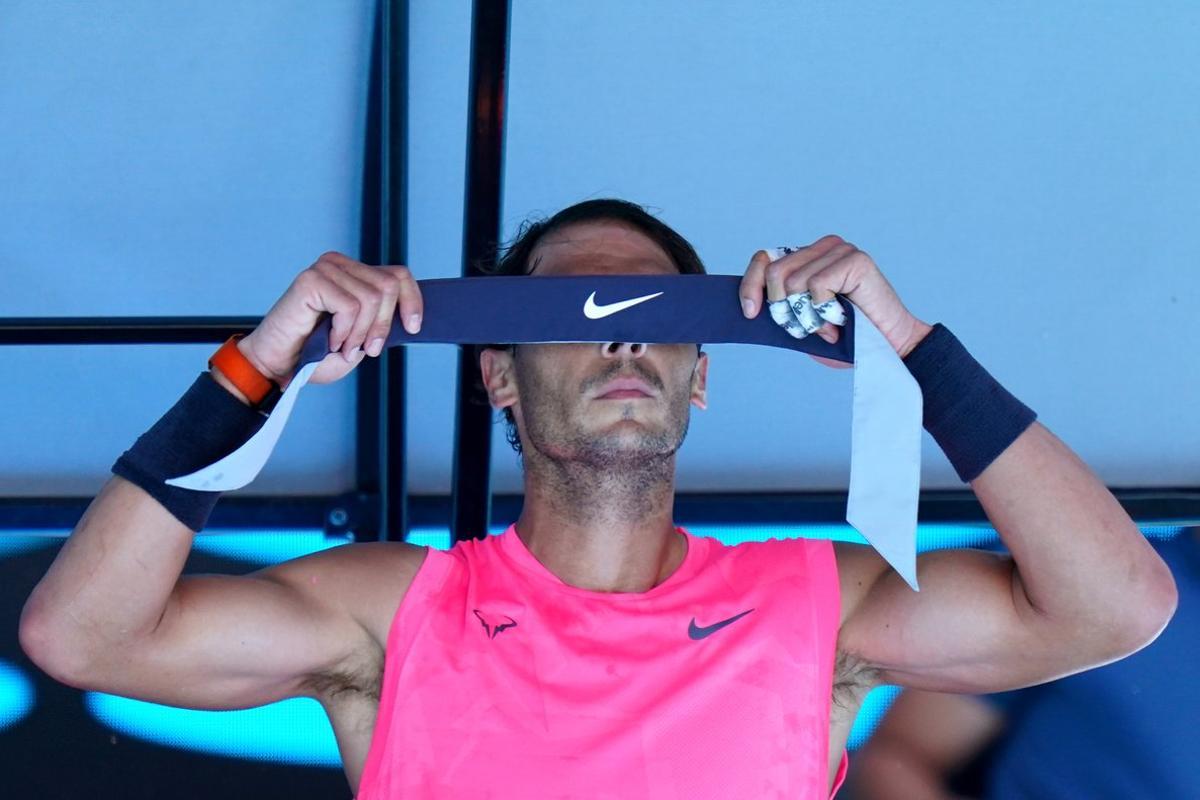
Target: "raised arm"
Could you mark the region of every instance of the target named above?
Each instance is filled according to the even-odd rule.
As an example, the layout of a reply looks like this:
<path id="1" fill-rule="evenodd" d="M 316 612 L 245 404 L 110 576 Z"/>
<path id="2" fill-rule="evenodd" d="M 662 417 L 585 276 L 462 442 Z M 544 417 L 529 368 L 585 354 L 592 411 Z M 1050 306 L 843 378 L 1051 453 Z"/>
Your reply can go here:
<path id="1" fill-rule="evenodd" d="M 790 330 L 796 335 L 812 310 L 846 294 L 882 333 L 920 383 L 925 399 L 924 422 L 963 479 L 971 486 L 1012 557 L 967 550 L 932 552 L 918 558 L 919 593 L 912 592 L 873 550 L 853 545 L 837 545 L 843 619 L 838 648 L 865 674 L 880 682 L 944 691 L 987 692 L 1030 685 L 1115 660 L 1149 643 L 1165 626 L 1176 606 L 1176 590 L 1169 570 L 1102 482 L 1024 406 L 995 382 L 944 327 L 927 325 L 909 312 L 869 256 L 836 236 L 826 236 L 775 261 L 761 251 L 752 258 L 741 288 L 749 317 L 757 315 L 765 298 L 780 305 L 782 325 L 788 322 L 786 305 L 798 310 Z M 810 332 L 835 342 L 839 334 L 835 326 L 817 319 Z"/>
<path id="2" fill-rule="evenodd" d="M 220 371 L 201 375 L 179 402 L 113 466 L 116 473 L 89 507 L 23 608 L 19 631 L 21 646 L 36 664 L 66 683 L 164 702 L 211 707 L 260 703 L 302 690 L 306 678 L 342 668 L 367 646 L 363 620 L 354 610 L 379 599 L 356 587 L 350 565 L 367 545 L 340 548 L 246 576 L 180 576 L 196 532 L 202 529 L 215 499 L 211 494 L 165 486 L 164 479 L 199 467 L 239 446 L 262 422 L 261 415 L 247 407 L 249 399 Z M 344 377 L 363 359 L 362 344 L 387 334 L 397 303 L 406 319 L 422 310 L 416 283 L 404 267 L 371 267 L 331 252 L 301 273 L 256 329 L 236 345 L 261 375 L 286 383 L 298 361 L 301 347 L 324 313 L 333 313 L 333 352 L 318 366 L 312 381 L 325 383 Z M 396 576 L 420 563 L 421 548 L 374 544 L 397 554 Z M 306 580 L 328 571 L 325 582 Z"/>
<path id="3" fill-rule="evenodd" d="M 380 542 L 344 545 L 243 575 L 179 575 L 193 535 L 140 487 L 114 476 L 93 502 L 26 606 L 20 629 L 21 646 L 35 663 L 55 679 L 74 687 L 188 708 L 225 709 L 253 707 L 293 696 L 319 697 L 334 675 L 374 680 L 382 664 L 382 646 L 369 627 L 363 609 L 395 609 L 422 560 L 424 549 L 407 544 Z M 53 591 L 72 591 L 54 608 Z M 48 610 L 66 615 L 54 620 Z"/>
<path id="4" fill-rule="evenodd" d="M 951 692 L 990 692 L 1031 685 L 1113 661 L 1139 649 L 1157 637 L 1173 613 L 1177 596 L 1170 571 L 1103 483 L 1050 431 L 1036 421 L 970 484 L 1013 557 L 973 550 L 948 550 L 925 553 L 917 559 L 921 592 L 913 592 L 874 552 L 848 544 L 837 549 L 844 594 L 840 648 L 878 669 L 880 682 Z"/>

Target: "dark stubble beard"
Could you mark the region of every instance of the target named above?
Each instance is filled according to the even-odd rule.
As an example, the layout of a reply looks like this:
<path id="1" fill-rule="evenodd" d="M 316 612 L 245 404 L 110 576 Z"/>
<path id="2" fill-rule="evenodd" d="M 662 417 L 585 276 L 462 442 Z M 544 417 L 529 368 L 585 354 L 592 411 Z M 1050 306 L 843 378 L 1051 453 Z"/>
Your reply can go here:
<path id="1" fill-rule="evenodd" d="M 684 385 L 666 399 L 668 406 L 663 426 L 655 430 L 640 429 L 615 433 L 587 433 L 579 420 L 579 394 L 554 390 L 534 369 L 520 370 L 519 381 L 522 387 L 522 414 L 525 425 L 525 469 L 535 478 L 559 514 L 578 521 L 602 519 L 618 522 L 638 521 L 673 499 L 675 456 L 689 429 L 690 386 Z M 633 419 L 634 409 L 632 401 L 622 408 L 622 417 Z M 584 389 L 610 378 L 606 374 L 588 382 Z M 643 373 L 642 377 L 661 388 L 658 381 Z"/>

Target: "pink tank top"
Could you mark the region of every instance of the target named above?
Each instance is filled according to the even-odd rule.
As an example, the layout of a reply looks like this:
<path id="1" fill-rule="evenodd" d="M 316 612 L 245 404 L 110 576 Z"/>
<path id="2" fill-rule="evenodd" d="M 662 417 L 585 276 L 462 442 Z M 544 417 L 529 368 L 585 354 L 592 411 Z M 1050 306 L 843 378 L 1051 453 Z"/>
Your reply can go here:
<path id="1" fill-rule="evenodd" d="M 398 609 L 388 634 L 380 705 L 357 800 L 584 798 L 591 800 L 713 800 L 826 797 L 832 675 L 839 618 L 839 585 L 831 542 L 822 540 L 776 539 L 730 546 L 686 532 L 687 552 L 680 566 L 662 583 L 643 593 L 604 593 L 569 586 L 536 560 L 511 526 L 502 534 L 458 543 L 447 552 L 430 548 Z M 843 754 L 833 792 L 843 780 L 848 762 Z"/>

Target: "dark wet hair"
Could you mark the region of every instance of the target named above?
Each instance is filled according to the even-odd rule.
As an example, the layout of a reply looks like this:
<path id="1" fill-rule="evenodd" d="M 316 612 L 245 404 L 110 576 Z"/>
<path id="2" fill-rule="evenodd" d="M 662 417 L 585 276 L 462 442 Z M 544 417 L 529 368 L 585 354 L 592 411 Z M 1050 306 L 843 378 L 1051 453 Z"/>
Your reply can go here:
<path id="1" fill-rule="evenodd" d="M 681 274 L 706 274 L 705 267 L 692 245 L 672 228 L 653 215 L 644 207 L 621 199 L 603 198 L 584 201 L 568 207 L 545 219 L 529 220 L 522 223 L 514 240 L 503 248 L 503 252 L 494 264 L 480 266 L 487 275 L 512 276 L 529 274 L 532 267 L 530 259 L 537 246 L 547 235 L 571 225 L 592 222 L 617 222 L 631 227 L 657 243 L 668 255 Z M 505 408 L 506 439 L 519 455 L 523 452 L 511 408 Z M 516 345 L 482 345 L 476 348 L 476 359 L 483 349 L 512 349 Z"/>

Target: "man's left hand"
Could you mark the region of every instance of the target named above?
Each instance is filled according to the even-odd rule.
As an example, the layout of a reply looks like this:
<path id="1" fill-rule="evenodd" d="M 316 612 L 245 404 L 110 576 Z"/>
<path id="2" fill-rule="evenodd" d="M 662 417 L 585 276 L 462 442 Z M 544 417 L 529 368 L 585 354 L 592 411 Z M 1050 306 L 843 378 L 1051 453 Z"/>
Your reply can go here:
<path id="1" fill-rule="evenodd" d="M 902 359 L 933 329 L 910 313 L 869 255 L 836 235 L 828 235 L 773 262 L 765 251 L 755 252 L 740 286 L 744 314 L 752 319 L 762 310 L 764 291 L 768 302 L 787 299 L 788 295 L 809 291 L 814 306 L 834 298 L 838 294 L 845 296 L 857 306 L 883 334 Z M 839 333 L 836 325 L 826 322 L 815 333 L 832 344 L 837 341 Z M 830 366 L 844 368 L 852 365 L 811 355 L 817 361 Z"/>

